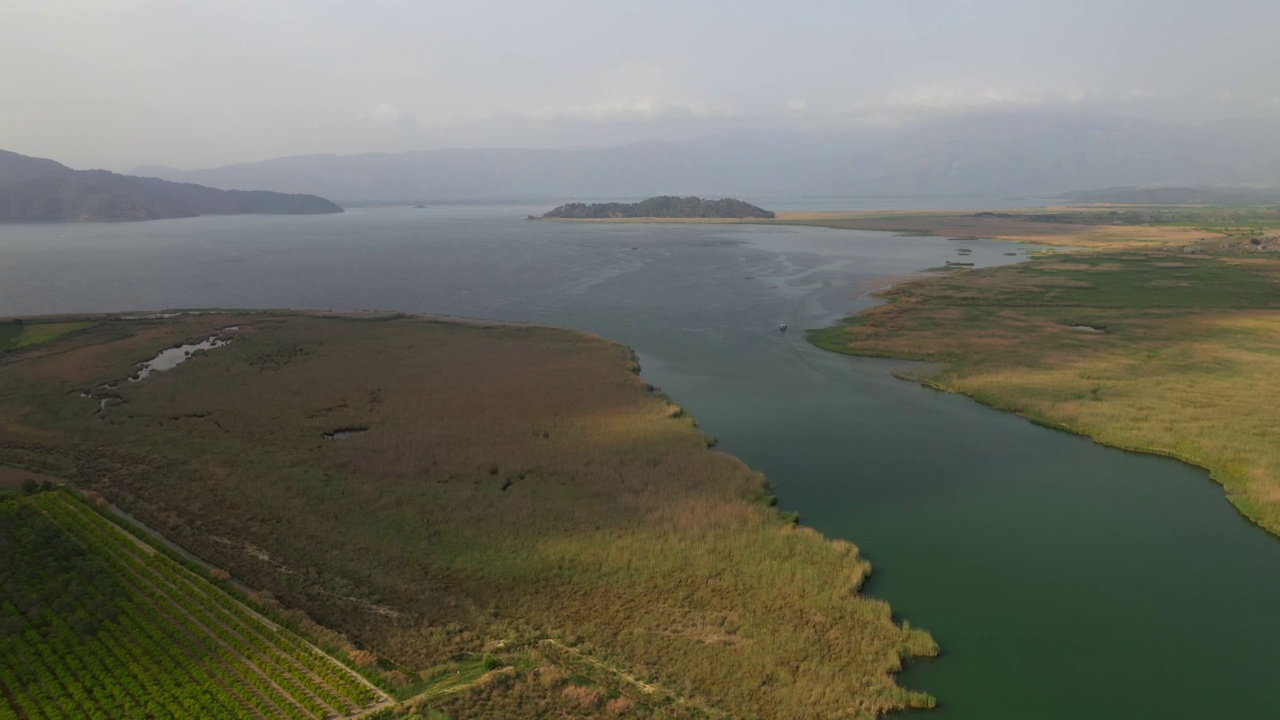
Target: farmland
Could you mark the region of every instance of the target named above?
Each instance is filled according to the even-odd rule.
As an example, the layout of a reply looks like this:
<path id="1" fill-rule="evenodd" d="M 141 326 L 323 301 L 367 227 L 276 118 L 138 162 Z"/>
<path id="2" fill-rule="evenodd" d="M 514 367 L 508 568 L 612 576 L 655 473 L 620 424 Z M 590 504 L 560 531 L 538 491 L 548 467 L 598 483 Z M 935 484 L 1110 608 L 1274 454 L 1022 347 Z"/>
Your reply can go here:
<path id="1" fill-rule="evenodd" d="M 345 716 L 384 701 L 384 694 L 289 631 L 270 623 L 218 588 L 118 527 L 65 491 L 48 491 L 25 497 L 10 495 L 0 497 L 0 581 L 3 585 L 0 621 L 0 718 L 26 718 L 30 720 L 145 718 L 320 718 Z"/>

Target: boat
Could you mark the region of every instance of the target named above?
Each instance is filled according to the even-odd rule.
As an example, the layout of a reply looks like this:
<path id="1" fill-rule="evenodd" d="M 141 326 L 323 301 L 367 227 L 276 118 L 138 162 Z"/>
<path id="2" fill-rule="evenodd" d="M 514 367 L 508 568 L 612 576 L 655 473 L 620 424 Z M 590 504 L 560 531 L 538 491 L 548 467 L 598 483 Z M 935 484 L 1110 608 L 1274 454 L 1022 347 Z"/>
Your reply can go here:
<path id="1" fill-rule="evenodd" d="M 783 322 L 784 323 L 780 323 L 779 327 L 780 331 L 785 332 L 787 329 L 787 323 Z"/>

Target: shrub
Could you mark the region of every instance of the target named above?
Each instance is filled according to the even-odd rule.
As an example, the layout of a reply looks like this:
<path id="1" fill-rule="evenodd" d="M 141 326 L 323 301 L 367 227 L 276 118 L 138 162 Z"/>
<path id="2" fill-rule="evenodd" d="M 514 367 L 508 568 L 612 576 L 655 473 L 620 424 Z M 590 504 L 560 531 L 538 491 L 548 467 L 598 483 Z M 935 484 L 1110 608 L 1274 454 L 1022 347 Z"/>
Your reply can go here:
<path id="1" fill-rule="evenodd" d="M 357 649 L 351 651 L 348 656 L 352 663 L 360 667 L 372 667 L 377 665 L 379 659 L 377 654 L 367 650 Z"/>
<path id="2" fill-rule="evenodd" d="M 584 707 L 595 707 L 599 705 L 603 698 L 603 694 L 599 689 L 580 685 L 570 685 L 564 689 L 563 694 L 570 699 Z"/>
<path id="3" fill-rule="evenodd" d="M 618 697 L 606 703 L 605 709 L 611 715 L 623 715 L 628 713 L 635 708 L 635 703 L 630 698 L 624 697 Z"/>

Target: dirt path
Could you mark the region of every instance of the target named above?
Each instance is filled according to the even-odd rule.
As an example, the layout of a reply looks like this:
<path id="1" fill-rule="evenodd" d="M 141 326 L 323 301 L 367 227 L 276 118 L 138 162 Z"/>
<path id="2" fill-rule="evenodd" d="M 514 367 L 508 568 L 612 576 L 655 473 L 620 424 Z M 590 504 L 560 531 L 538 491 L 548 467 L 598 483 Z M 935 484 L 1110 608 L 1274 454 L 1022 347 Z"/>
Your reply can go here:
<path id="1" fill-rule="evenodd" d="M 634 676 L 595 658 L 590 657 L 553 639 L 545 639 L 539 644 L 554 647 L 560 652 L 572 655 L 576 658 L 622 680 L 646 694 L 653 695 L 659 693 L 659 688 L 652 684 L 644 682 Z"/>
<path id="2" fill-rule="evenodd" d="M 687 697 L 670 692 L 655 684 L 645 682 L 624 670 L 598 659 L 588 656 L 553 639 L 544 639 L 538 645 L 545 650 L 551 649 L 550 657 L 559 664 L 569 666 L 569 661 L 565 657 L 571 657 L 573 662 L 587 665 L 611 677 L 615 683 L 601 682 L 607 686 L 612 685 L 614 689 L 640 703 L 653 702 L 669 699 L 674 702 L 674 706 L 664 705 L 662 711 L 681 717 L 716 718 L 730 718 L 728 714 L 712 707 L 700 699 Z M 626 692 L 626 688 L 631 688 L 631 693 Z"/>

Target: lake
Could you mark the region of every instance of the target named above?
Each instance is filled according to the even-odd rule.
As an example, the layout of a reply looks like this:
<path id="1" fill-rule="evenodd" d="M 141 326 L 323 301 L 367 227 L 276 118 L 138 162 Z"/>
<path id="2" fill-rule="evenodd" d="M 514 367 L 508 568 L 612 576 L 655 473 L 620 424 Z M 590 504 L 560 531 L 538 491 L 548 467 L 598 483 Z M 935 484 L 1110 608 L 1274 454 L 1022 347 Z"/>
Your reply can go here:
<path id="1" fill-rule="evenodd" d="M 1113 450 L 890 376 L 894 362 L 840 356 L 810 347 L 802 333 L 875 303 L 866 293 L 891 278 L 957 259 L 984 265 L 1015 261 L 1028 249 L 1011 244 L 805 228 L 754 226 L 579 224 L 524 221 L 547 207 L 439 206 L 425 209 L 362 209 L 335 216 L 206 218 L 121 224 L 0 226 L 0 315 L 209 307 L 384 309 L 581 327 L 636 348 L 647 380 L 673 396 L 729 451 L 771 477 L 783 509 L 799 511 L 805 524 L 857 543 L 876 568 L 866 591 L 889 600 L 898 615 L 933 632 L 944 650 L 941 659 L 911 662 L 900 680 L 937 696 L 942 706 L 921 718 L 1272 718 L 1280 706 L 1280 542 L 1242 519 L 1204 472 L 1166 459 Z"/>

